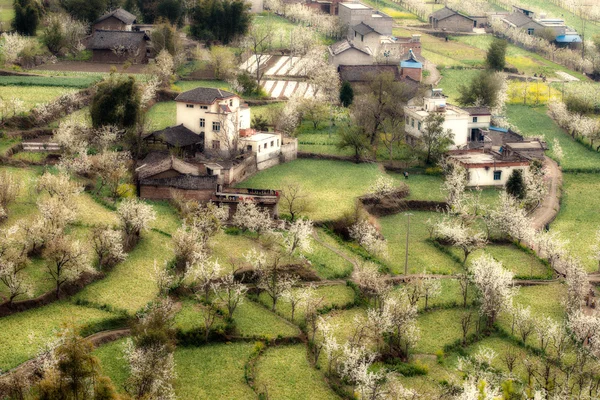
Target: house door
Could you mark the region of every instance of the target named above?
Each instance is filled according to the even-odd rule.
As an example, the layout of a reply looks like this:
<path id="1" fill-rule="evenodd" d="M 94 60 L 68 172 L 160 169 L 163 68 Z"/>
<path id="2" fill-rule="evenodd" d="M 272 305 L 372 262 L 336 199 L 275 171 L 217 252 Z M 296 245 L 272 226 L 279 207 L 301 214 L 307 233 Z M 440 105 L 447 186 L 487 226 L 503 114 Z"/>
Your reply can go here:
<path id="1" fill-rule="evenodd" d="M 475 128 L 473 129 L 471 129 L 471 136 L 470 141 L 474 142 L 479 140 L 478 133 L 479 129 Z"/>

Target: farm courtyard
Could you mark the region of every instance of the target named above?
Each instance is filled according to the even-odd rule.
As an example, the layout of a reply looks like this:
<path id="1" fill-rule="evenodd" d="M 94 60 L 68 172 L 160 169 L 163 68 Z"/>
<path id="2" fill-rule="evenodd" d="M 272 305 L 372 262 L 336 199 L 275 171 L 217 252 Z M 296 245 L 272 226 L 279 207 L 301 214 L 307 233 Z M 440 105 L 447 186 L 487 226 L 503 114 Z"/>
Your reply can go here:
<path id="1" fill-rule="evenodd" d="M 422 75 L 406 78 L 393 52 L 362 48 L 358 41 L 380 33 L 366 25 L 347 37 L 338 13 L 277 1 L 254 13 L 241 1 L 158 2 L 150 8 L 145 2 L 98 4 L 110 14 L 94 11 L 78 0 L 56 3 L 0 0 L 0 215 L 0 400 L 140 399 L 385 400 L 509 400 L 600 399 L 600 315 L 597 310 L 600 280 L 600 147 L 600 32 L 597 5 L 533 0 L 447 1 L 457 19 L 469 15 L 510 16 L 514 7 L 561 18 L 587 40 L 584 50 L 559 47 L 489 21 L 470 33 L 432 28 L 428 14 L 449 12 L 442 4 L 420 0 L 367 0 L 347 6 L 386 14 L 394 43 L 411 40 Z M 111 31 L 115 18 L 128 25 L 115 36 L 130 35 L 151 44 L 147 52 L 125 47 L 98 50 L 96 35 Z M 352 75 L 338 57 L 340 49 L 376 59 L 376 73 Z M 465 114 L 465 131 L 445 122 Z M 32 23 L 24 9 L 36 14 L 35 30 L 23 31 Z"/>

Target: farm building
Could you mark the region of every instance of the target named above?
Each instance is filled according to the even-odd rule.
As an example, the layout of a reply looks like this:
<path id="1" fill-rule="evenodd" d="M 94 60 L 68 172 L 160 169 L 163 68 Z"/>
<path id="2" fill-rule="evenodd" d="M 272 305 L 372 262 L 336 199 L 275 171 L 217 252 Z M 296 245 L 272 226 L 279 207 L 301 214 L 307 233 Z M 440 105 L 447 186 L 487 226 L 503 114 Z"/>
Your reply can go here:
<path id="1" fill-rule="evenodd" d="M 530 161 L 524 157 L 517 153 L 505 154 L 493 150 L 483 149 L 472 149 L 468 150 L 456 150 L 448 152 L 448 158 L 462 165 L 467 171 L 468 187 L 479 187 L 504 186 L 513 170 L 518 169 L 525 171 L 529 169 Z"/>
<path id="2" fill-rule="evenodd" d="M 400 73 L 402 77 L 406 77 L 411 79 L 417 82 L 421 82 L 422 78 L 423 67 L 423 63 L 417 57 L 411 48 L 409 51 L 409 57 L 400 63 Z"/>
<path id="3" fill-rule="evenodd" d="M 119 8 L 114 10 L 103 15 L 99 18 L 93 23 L 92 32 L 99 30 L 124 31 L 129 31 L 133 30 L 133 26 L 136 22 L 136 16 L 121 8 Z"/>
<path id="4" fill-rule="evenodd" d="M 201 201 L 209 201 L 214 194 L 218 178 L 216 175 L 208 175 L 204 169 L 197 165 L 183 161 L 168 153 L 154 152 L 139 162 L 136 171 L 137 185 L 138 193 L 141 198 L 162 200 L 165 199 L 171 199 L 175 193 L 182 196 L 187 199 L 193 199 Z"/>
<path id="5" fill-rule="evenodd" d="M 176 126 L 153 132 L 144 137 L 144 141 L 149 144 L 160 144 L 165 146 L 169 150 L 174 149 L 178 151 L 180 155 L 185 155 L 194 156 L 196 152 L 202 152 L 204 149 L 204 137 L 193 132 L 181 124 Z"/>
<path id="6" fill-rule="evenodd" d="M 432 29 L 455 32 L 472 32 L 473 28 L 477 27 L 477 21 L 470 17 L 460 13 L 447 7 L 445 7 L 437 11 L 436 11 L 429 16 L 429 22 L 432 28 Z"/>
<path id="7" fill-rule="evenodd" d="M 339 3 L 339 17 L 341 25 L 347 28 L 347 35 L 348 39 L 354 38 L 355 31 L 355 27 L 359 26 L 361 23 L 382 35 L 392 36 L 393 18 L 364 4 L 357 2 Z"/>
<path id="8" fill-rule="evenodd" d="M 564 19 L 558 18 L 547 18 L 543 15 L 540 15 L 540 18 L 534 18 L 534 13 L 530 11 L 518 8 L 515 8 L 515 12 L 503 18 L 502 21 L 506 26 L 511 27 L 525 31 L 530 35 L 540 36 L 547 38 L 553 38 L 555 44 L 559 47 L 577 48 L 582 44 L 582 39 L 577 31 L 566 25 Z"/>
<path id="9" fill-rule="evenodd" d="M 128 61 L 139 64 L 147 63 L 150 50 L 147 44 L 149 38 L 145 32 L 129 31 L 118 31 L 96 30 L 93 35 L 87 47 L 92 51 L 92 61 L 106 63 L 122 63 Z"/>

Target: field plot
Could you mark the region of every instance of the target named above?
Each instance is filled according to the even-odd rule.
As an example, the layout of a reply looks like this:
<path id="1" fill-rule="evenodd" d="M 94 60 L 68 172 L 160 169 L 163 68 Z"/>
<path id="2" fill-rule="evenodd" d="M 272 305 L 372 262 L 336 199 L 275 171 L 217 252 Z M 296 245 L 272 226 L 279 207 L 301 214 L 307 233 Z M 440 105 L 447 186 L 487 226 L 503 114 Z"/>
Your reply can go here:
<path id="1" fill-rule="evenodd" d="M 8 85 L 4 86 L 0 86 L 0 98 L 5 99 L 17 98 L 23 102 L 22 110 L 27 111 L 40 104 L 46 103 L 64 94 L 77 90 L 71 87 L 54 86 L 21 86 Z M 13 116 L 10 114 L 6 116 Z"/>
<path id="2" fill-rule="evenodd" d="M 301 81 L 277 80 L 278 81 L 270 80 L 263 81 L 263 87 L 268 96 L 279 99 L 286 99 L 295 95 L 305 98 L 312 98 L 318 92 L 314 90 L 312 85 Z"/>
<path id="3" fill-rule="evenodd" d="M 299 345 L 268 348 L 259 359 L 257 365 L 257 375 L 255 384 L 260 392 L 268 393 L 268 398 L 274 400 L 295 399 L 300 400 L 304 399 L 321 400 L 340 399 L 329 387 L 320 372 L 311 367 L 307 358 L 307 350 L 305 346 Z"/>

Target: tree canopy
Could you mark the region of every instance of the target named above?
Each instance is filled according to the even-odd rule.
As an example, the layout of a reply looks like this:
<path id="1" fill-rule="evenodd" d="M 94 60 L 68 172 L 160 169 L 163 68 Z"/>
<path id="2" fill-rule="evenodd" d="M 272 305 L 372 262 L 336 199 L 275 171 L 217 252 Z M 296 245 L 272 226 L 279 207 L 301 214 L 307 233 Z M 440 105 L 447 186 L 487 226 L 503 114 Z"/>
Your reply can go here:
<path id="1" fill-rule="evenodd" d="M 491 44 L 488 50 L 486 59 L 486 63 L 488 68 L 496 71 L 500 71 L 504 70 L 506 63 L 506 51 L 508 43 L 502 39 L 495 39 Z"/>
<path id="2" fill-rule="evenodd" d="M 499 92 L 502 90 L 503 82 L 501 75 L 491 71 L 484 70 L 472 79 L 470 83 L 459 86 L 459 94 L 458 103 L 463 106 L 486 106 L 492 108 L 499 106 Z"/>
<path id="3" fill-rule="evenodd" d="M 191 11 L 191 34 L 198 39 L 209 40 L 217 40 L 226 45 L 237 36 L 244 35 L 247 33 L 251 22 L 250 5 L 242 0 L 200 0 L 197 4 Z"/>
<path id="4" fill-rule="evenodd" d="M 39 7 L 36 2 L 29 0 L 14 0 L 14 6 L 15 16 L 11 26 L 20 34 L 28 36 L 34 36 L 36 32 L 39 23 L 40 13 Z"/>
<path id="5" fill-rule="evenodd" d="M 131 77 L 125 78 L 117 78 L 112 75 L 109 79 L 98 84 L 97 91 L 92 100 L 90 108 L 90 112 L 93 126 L 98 127 L 108 125 L 115 125 L 119 127 L 126 128 L 134 126 L 138 121 L 140 110 L 140 95 L 136 83 L 135 78 Z"/>

